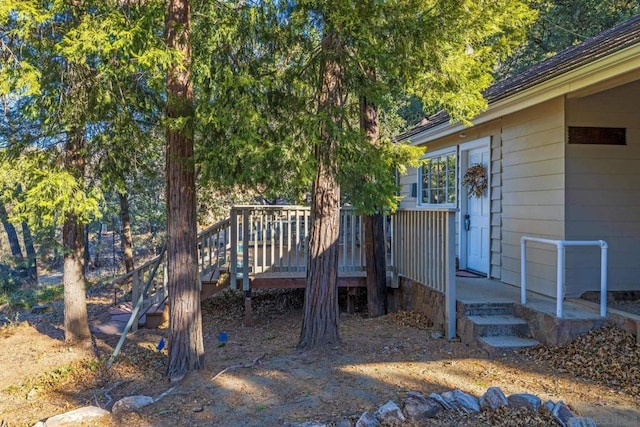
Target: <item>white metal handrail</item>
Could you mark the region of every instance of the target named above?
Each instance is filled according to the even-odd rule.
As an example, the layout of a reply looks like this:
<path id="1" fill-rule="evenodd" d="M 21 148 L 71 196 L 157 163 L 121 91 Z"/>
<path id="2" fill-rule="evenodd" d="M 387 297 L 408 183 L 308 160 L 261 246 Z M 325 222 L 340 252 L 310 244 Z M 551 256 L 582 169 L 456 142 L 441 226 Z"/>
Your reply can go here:
<path id="1" fill-rule="evenodd" d="M 601 279 L 600 316 L 605 317 L 607 309 L 607 260 L 608 246 L 606 242 L 602 240 L 586 241 L 579 241 L 557 240 L 522 236 L 521 241 L 521 303 L 524 305 L 527 299 L 526 294 L 526 244 L 528 241 L 557 246 L 557 252 L 556 293 L 556 314 L 558 318 L 562 318 L 563 314 L 564 285 L 564 271 L 565 249 L 568 246 L 599 246 L 601 249 Z"/>

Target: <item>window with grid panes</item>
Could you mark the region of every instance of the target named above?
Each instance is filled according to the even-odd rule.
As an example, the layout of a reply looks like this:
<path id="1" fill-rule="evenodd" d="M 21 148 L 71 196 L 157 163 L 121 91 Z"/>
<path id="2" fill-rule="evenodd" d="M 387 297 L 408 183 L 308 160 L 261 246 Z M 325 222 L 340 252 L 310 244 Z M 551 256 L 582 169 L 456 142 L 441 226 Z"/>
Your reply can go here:
<path id="1" fill-rule="evenodd" d="M 419 194 L 419 204 L 424 205 L 456 206 L 456 178 L 457 158 L 456 151 L 450 151 L 427 158 L 426 163 L 422 166 L 421 171 L 419 185 L 420 189 Z"/>

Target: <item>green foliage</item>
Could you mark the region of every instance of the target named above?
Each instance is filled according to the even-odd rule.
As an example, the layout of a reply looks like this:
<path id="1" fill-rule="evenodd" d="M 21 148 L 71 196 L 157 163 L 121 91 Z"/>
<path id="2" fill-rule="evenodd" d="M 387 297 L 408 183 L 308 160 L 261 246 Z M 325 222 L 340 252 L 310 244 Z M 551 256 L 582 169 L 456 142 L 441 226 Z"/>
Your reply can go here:
<path id="1" fill-rule="evenodd" d="M 401 198 L 397 194 L 397 185 L 394 169 L 401 175 L 405 175 L 407 166 L 416 167 L 420 165 L 419 159 L 424 153 L 424 148 L 416 147 L 405 144 L 397 144 L 387 140 L 379 146 L 373 146 L 365 140 L 348 155 L 341 153 L 340 159 L 354 159 L 341 164 L 340 173 L 341 188 L 344 194 L 348 195 L 349 201 L 361 214 L 373 214 L 380 211 L 381 206 L 393 212 Z"/>
<path id="2" fill-rule="evenodd" d="M 14 270 L 3 264 L 0 264 L 0 294 L 7 294 L 16 290 L 19 288 L 22 282 L 20 273 L 18 271 Z"/>
<path id="3" fill-rule="evenodd" d="M 38 232 L 53 236 L 52 228 L 60 225 L 70 213 L 86 224 L 101 217 L 101 208 L 108 206 L 102 193 L 140 191 L 139 210 L 156 205 L 143 198 L 145 191 L 163 192 L 163 186 L 155 183 L 163 180 L 162 134 L 159 119 L 164 113 L 164 86 L 166 65 L 178 56 L 163 45 L 164 19 L 164 0 L 152 0 L 143 2 L 89 1 L 78 4 L 53 1 L 39 2 L 10 0 L 0 5 L 0 33 L 4 37 L 0 47 L 0 94 L 6 102 L 4 114 L 0 120 L 0 158 L 1 192 L 10 200 L 13 221 L 27 220 Z M 75 133 L 81 134 L 83 147 L 79 154 L 88 166 L 84 174 L 65 166 L 64 142 Z M 18 199 L 9 192 L 19 183 L 25 190 Z"/>
<path id="4" fill-rule="evenodd" d="M 12 308 L 29 309 L 38 304 L 43 304 L 58 300 L 60 300 L 63 296 L 63 289 L 62 285 L 57 285 L 55 286 L 48 286 L 41 288 L 31 289 L 33 288 L 20 288 L 14 289 L 4 292 L 0 292 L 0 298 L 5 300 Z"/>
<path id="5" fill-rule="evenodd" d="M 61 225 L 64 221 L 67 213 L 76 215 L 81 223 L 87 223 L 101 215 L 99 207 L 102 196 L 99 188 L 93 187 L 85 191 L 84 187 L 70 171 L 47 164 L 47 155 L 32 152 L 24 154 L 16 159 L 0 161 L 0 169 L 5 187 L 5 195 L 7 188 L 16 188 L 19 183 L 26 189 L 15 202 L 12 212 L 11 221 L 17 223 L 26 221 L 33 230 L 39 231 L 49 227 Z"/>
<path id="6" fill-rule="evenodd" d="M 581 42 L 623 21 L 640 12 L 640 0 L 575 0 L 570 2 L 561 0 L 534 0 L 531 5 L 540 13 L 537 21 L 528 30 L 526 42 L 519 47 L 514 55 L 500 65 L 497 74 L 499 78 L 503 78 L 529 67 L 553 55 L 570 46 Z"/>
<path id="7" fill-rule="evenodd" d="M 432 108 L 445 108 L 453 119 L 466 123 L 487 105 L 481 94 L 491 83 L 494 66 L 522 41 L 527 27 L 535 16 L 523 0 L 466 0 L 455 2 L 440 0 L 399 0 L 354 2 L 336 1 L 259 2 L 251 5 L 229 2 L 207 2 L 195 5 L 194 40 L 194 71 L 198 101 L 199 159 L 205 179 L 227 186 L 241 184 L 266 192 L 286 194 L 293 198 L 309 189 L 314 172 L 313 151 L 324 142 L 318 132 L 322 127 L 339 141 L 338 160 L 341 184 L 354 204 L 369 212 L 372 206 L 385 206 L 392 209 L 397 205 L 394 168 L 402 169 L 407 162 L 415 164 L 420 151 L 383 142 L 376 148 L 370 147 L 358 126 L 358 103 L 349 102 L 339 111 L 318 111 L 319 68 L 327 56 L 340 64 L 344 73 L 344 95 L 347 100 L 365 96 L 383 112 L 388 112 L 395 99 L 410 93 Z M 320 50 L 320 40 L 329 33 L 336 37 L 341 47 L 333 51 Z"/>

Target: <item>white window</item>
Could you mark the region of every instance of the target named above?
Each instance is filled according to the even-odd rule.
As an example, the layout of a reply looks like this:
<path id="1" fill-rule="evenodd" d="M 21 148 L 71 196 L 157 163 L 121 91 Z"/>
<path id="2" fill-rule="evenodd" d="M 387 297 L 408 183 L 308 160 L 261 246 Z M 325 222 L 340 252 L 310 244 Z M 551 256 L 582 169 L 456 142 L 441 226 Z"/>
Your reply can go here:
<path id="1" fill-rule="evenodd" d="M 455 149 L 433 153 L 427 157 L 425 163 L 420 170 L 418 185 L 418 204 L 423 205 L 434 205 L 452 207 L 456 207 L 457 203 L 456 193 L 457 185 L 456 171 L 457 169 L 457 153 Z"/>

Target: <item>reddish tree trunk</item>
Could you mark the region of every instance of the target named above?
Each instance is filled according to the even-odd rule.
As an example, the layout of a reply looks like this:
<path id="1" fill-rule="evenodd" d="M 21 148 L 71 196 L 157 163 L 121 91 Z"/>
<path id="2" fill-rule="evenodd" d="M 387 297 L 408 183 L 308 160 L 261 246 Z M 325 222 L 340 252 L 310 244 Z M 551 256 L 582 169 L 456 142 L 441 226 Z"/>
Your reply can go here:
<path id="1" fill-rule="evenodd" d="M 169 0 L 165 27 L 168 47 L 182 53 L 182 62 L 172 64 L 168 72 L 167 85 L 168 96 L 167 115 L 170 123 L 166 131 L 167 223 L 167 261 L 170 316 L 168 377 L 174 382 L 182 379 L 188 370 L 201 369 L 204 365 L 204 352 L 199 284 L 197 278 L 195 172 L 193 160 L 193 93 L 191 83 L 190 7 L 189 0 Z M 184 122 L 180 128 L 176 128 L 173 120 L 180 118 Z"/>
<path id="2" fill-rule="evenodd" d="M 320 123 L 320 141 L 316 147 L 317 174 L 314 180 L 311 205 L 311 217 L 303 323 L 298 348 L 307 349 L 337 345 L 340 341 L 338 326 L 339 310 L 337 297 L 339 217 L 340 213 L 340 192 L 337 176 L 336 150 L 338 145 L 338 136 L 335 129 L 340 127 L 340 111 L 343 107 L 343 71 L 337 58 L 341 50 L 341 43 L 334 35 L 329 34 L 324 37 L 322 44 L 324 58 L 320 69 L 321 89 L 319 103 L 319 116 L 330 117 L 333 124 L 326 119 Z"/>
<path id="3" fill-rule="evenodd" d="M 386 261 L 384 227 L 384 215 L 377 213 L 365 216 L 363 223 L 365 239 L 366 278 L 368 314 L 371 318 L 387 314 Z"/>
<path id="4" fill-rule="evenodd" d="M 376 214 L 365 216 L 363 222 L 365 243 L 366 276 L 368 315 L 374 317 L 385 315 L 387 311 L 386 278 L 386 258 L 384 228 L 384 218 L 380 209 Z M 371 144 L 377 146 L 379 141 L 379 127 L 377 107 L 364 96 L 360 96 L 360 126 Z"/>
<path id="5" fill-rule="evenodd" d="M 64 263 L 63 268 L 65 341 L 74 342 L 89 340 L 91 336 L 88 324 L 88 317 L 86 301 L 86 292 L 84 272 L 84 253 L 85 249 L 84 238 L 84 226 L 78 220 L 77 216 L 71 212 L 66 214 L 63 230 Z M 84 139 L 82 129 L 69 132 L 65 149 L 65 167 L 79 180 L 84 181 L 84 174 L 85 164 L 82 152 L 84 148 Z"/>

